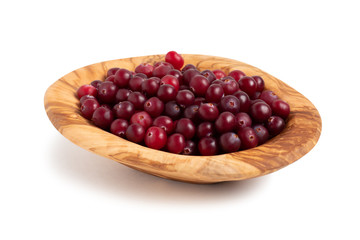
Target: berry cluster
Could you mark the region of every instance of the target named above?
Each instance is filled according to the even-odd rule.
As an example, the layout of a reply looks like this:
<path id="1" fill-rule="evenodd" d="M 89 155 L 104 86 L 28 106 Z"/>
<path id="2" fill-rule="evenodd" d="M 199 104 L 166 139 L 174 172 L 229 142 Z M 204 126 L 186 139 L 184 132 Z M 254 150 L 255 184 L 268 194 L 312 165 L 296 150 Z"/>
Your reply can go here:
<path id="1" fill-rule="evenodd" d="M 282 131 L 285 126 L 285 121 L 291 111 L 289 105 L 270 90 L 264 90 L 264 80 L 259 76 L 246 76 L 241 70 L 233 70 L 227 75 L 221 70 L 205 70 L 200 72 L 194 65 L 188 64 L 183 67 L 184 63 L 182 56 L 172 50 L 166 54 L 165 61 L 153 64 L 143 63 L 137 66 L 134 72 L 121 68 L 112 68 L 108 70 L 105 81 L 95 80 L 89 85 L 83 85 L 77 91 L 83 117 L 90 120 L 97 126 L 118 136 L 154 149 L 159 149 L 178 154 L 195 155 L 212 155 L 237 151 L 252 148 L 262 144 Z"/>

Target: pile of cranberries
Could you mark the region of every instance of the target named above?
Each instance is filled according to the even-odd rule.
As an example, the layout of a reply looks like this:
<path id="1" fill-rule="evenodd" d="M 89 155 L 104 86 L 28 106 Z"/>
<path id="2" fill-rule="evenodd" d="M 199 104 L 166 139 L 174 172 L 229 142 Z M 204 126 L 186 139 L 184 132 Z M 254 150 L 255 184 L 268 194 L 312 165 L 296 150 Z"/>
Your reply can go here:
<path id="1" fill-rule="evenodd" d="M 127 140 L 155 149 L 159 149 L 178 154 L 195 155 L 212 155 L 237 151 L 252 148 L 262 144 L 282 131 L 290 111 L 289 105 L 270 90 L 264 90 L 264 80 L 259 76 L 246 76 L 241 70 L 233 70 L 227 75 L 221 70 L 205 70 L 200 72 L 194 65 L 188 64 L 183 67 L 184 63 L 182 56 L 171 50 L 165 57 L 165 61 L 153 64 L 143 63 L 137 66 L 134 72 L 121 68 L 112 68 L 108 70 L 105 81 L 95 80 L 89 85 L 83 85 L 77 91 L 77 95 L 80 100 L 80 110 L 83 117 L 90 120 L 97 126 Z"/>

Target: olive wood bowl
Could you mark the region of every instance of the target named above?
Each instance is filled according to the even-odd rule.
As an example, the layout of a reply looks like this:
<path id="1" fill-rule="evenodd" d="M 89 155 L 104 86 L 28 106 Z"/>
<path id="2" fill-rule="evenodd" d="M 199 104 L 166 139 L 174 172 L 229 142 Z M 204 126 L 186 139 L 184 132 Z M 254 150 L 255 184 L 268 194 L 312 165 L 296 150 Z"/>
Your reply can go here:
<path id="1" fill-rule="evenodd" d="M 282 99 L 289 103 L 291 110 L 284 130 L 277 136 L 269 140 L 264 144 L 255 148 L 232 153 L 210 156 L 186 156 L 148 148 L 121 138 L 97 127 L 81 116 L 79 109 L 79 101 L 76 96 L 77 89 L 82 85 L 87 84 L 96 79 L 104 80 L 107 70 L 114 67 L 126 68 L 133 71 L 137 65 L 144 62 L 153 63 L 164 60 L 164 55 L 155 55 L 122 59 L 107 61 L 86 66 L 71 72 L 58 80 L 47 89 L 44 101 L 46 111 L 50 120 L 57 130 L 68 139 L 79 146 L 92 152 L 111 159 L 137 170 L 168 179 L 197 183 L 213 183 L 217 182 L 241 180 L 261 176 L 278 170 L 294 162 L 310 151 L 318 141 L 321 131 L 321 119 L 319 113 L 312 103 L 300 93 L 283 82 L 257 68 L 235 60 L 219 57 L 200 55 L 182 54 L 186 64 L 192 63 L 201 70 L 210 69 L 220 69 L 227 72 L 237 69 L 243 71 L 247 75 L 259 75 L 264 79 L 266 88 L 272 90 Z"/>

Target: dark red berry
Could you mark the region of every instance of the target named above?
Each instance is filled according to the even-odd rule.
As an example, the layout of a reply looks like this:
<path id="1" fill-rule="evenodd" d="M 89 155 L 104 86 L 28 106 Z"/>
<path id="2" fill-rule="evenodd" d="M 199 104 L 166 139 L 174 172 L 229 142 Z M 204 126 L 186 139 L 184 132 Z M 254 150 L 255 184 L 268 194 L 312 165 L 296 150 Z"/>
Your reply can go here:
<path id="1" fill-rule="evenodd" d="M 129 84 L 128 82 L 129 88 L 133 91 L 140 91 L 138 92 L 142 91 L 142 83 L 146 80 L 143 78 L 138 76 L 134 76 L 131 80 L 130 78 Z"/>
<path id="2" fill-rule="evenodd" d="M 91 119 L 95 110 L 101 106 L 95 98 L 93 99 L 89 98 L 85 100 L 81 105 L 80 111 L 81 111 L 83 117 L 85 117 L 87 119 Z M 84 97 L 83 95 L 82 99 Z M 88 96 L 87 94 L 86 96 Z"/>
<path id="3" fill-rule="evenodd" d="M 199 71 L 195 69 L 190 69 L 184 72 L 183 73 L 183 83 L 185 84 L 189 84 L 193 77 L 198 76 L 196 75 L 201 75 Z"/>
<path id="4" fill-rule="evenodd" d="M 106 81 L 115 82 L 115 75 L 110 75 L 112 76 L 108 76 L 105 80 Z"/>
<path id="5" fill-rule="evenodd" d="M 182 67 L 184 63 L 184 60 L 181 55 L 174 51 L 171 51 L 167 53 L 165 57 L 165 61 L 173 65 L 175 69 L 176 69 L 180 70 Z"/>
<path id="6" fill-rule="evenodd" d="M 165 104 L 164 114 L 175 120 L 176 119 L 180 118 L 182 113 L 181 111 L 181 107 L 174 101 L 170 101 Z"/>
<path id="7" fill-rule="evenodd" d="M 268 130 L 270 135 L 273 136 L 275 136 L 279 134 L 285 127 L 285 122 L 281 117 L 277 116 L 272 116 L 270 117 L 269 117 L 265 124 L 265 126 Z"/>
<path id="8" fill-rule="evenodd" d="M 269 90 L 264 90 L 266 91 L 263 91 L 259 97 L 259 99 L 263 100 L 264 101 L 270 106 L 271 106 L 272 102 L 275 100 L 279 98 L 273 91 Z"/>
<path id="9" fill-rule="evenodd" d="M 257 90 L 257 84 L 255 80 L 251 77 L 247 76 L 243 77 L 238 81 L 238 82 L 240 89 L 245 92 L 250 96 L 254 95 Z"/>
<path id="10" fill-rule="evenodd" d="M 193 93 L 189 90 L 182 90 L 178 92 L 175 100 L 181 107 L 185 107 L 189 106 L 193 104 L 195 100 L 195 97 Z"/>
<path id="11" fill-rule="evenodd" d="M 254 129 L 250 127 L 244 127 L 246 128 L 242 128 L 239 132 L 238 130 L 238 135 L 241 141 L 241 148 L 243 149 L 247 149 L 255 147 L 258 145 L 258 137 L 256 134 Z"/>
<path id="12" fill-rule="evenodd" d="M 226 75 L 222 70 L 218 69 L 214 70 L 213 71 L 214 75 L 215 73 L 216 79 L 220 79 L 225 77 Z"/>
<path id="13" fill-rule="evenodd" d="M 156 95 L 159 88 L 160 84 L 159 85 L 160 79 L 158 78 L 153 77 L 145 80 L 144 81 L 141 86 L 142 90 L 142 92 L 146 94 L 146 96 L 151 97 Z"/>
<path id="14" fill-rule="evenodd" d="M 195 155 L 196 153 L 196 144 L 195 142 L 191 140 L 187 140 L 185 144 L 185 146 L 183 150 L 182 154 L 187 155 Z"/>
<path id="15" fill-rule="evenodd" d="M 207 103 L 200 105 L 199 110 L 199 116 L 202 120 L 207 121 L 215 121 L 219 115 L 219 111 L 217 107 L 214 104 L 210 103 Z"/>
<path id="16" fill-rule="evenodd" d="M 122 88 L 118 90 L 115 97 L 116 101 L 116 102 L 120 102 L 125 101 L 127 100 L 129 95 L 130 95 L 131 91 L 131 90 L 123 88 Z"/>
<path id="17" fill-rule="evenodd" d="M 207 90 L 205 97 L 206 101 L 212 103 L 216 103 L 220 102 L 220 101 L 224 94 L 224 91 L 221 85 L 219 84 L 211 84 Z"/>
<path id="18" fill-rule="evenodd" d="M 210 70 L 205 70 L 201 72 L 201 76 L 202 75 L 207 78 L 210 83 L 211 83 L 216 80 L 216 77 L 214 73 Z"/>
<path id="19" fill-rule="evenodd" d="M 130 80 L 133 76 L 131 72 L 129 70 L 125 69 L 120 69 L 115 73 L 114 77 L 115 76 L 114 82 L 119 88 L 123 88 L 127 87 Z"/>
<path id="20" fill-rule="evenodd" d="M 166 75 L 163 77 L 162 78 L 160 82 L 160 85 L 168 84 L 173 86 L 177 92 L 179 89 L 179 85 L 180 87 L 178 79 L 174 76 L 170 75 Z"/>
<path id="21" fill-rule="evenodd" d="M 192 105 L 187 107 L 186 107 L 183 114 L 185 118 L 187 118 L 193 121 L 193 122 L 197 122 L 199 121 L 199 117 L 198 113 L 199 107 L 198 105 Z"/>
<path id="22" fill-rule="evenodd" d="M 110 129 L 111 133 L 112 133 L 120 137 L 125 138 L 126 134 L 126 131 L 128 127 L 128 121 L 127 121 L 123 119 L 115 119 L 111 124 Z"/>
<path id="23" fill-rule="evenodd" d="M 179 119 L 176 125 L 175 132 L 182 134 L 185 138 L 186 139 L 188 140 L 193 138 L 195 134 L 196 129 L 195 126 L 191 120 L 186 118 L 183 118 Z"/>
<path id="24" fill-rule="evenodd" d="M 218 133 L 222 133 L 229 132 L 234 130 L 236 125 L 236 120 L 234 114 L 233 114 L 230 112 L 222 112 L 216 120 L 215 123 L 216 130 Z"/>
<path id="25" fill-rule="evenodd" d="M 118 87 L 112 82 L 104 82 L 100 84 L 98 90 L 98 98 L 101 103 L 104 103 L 111 104 L 116 102 L 116 96 L 118 89 Z"/>
<path id="26" fill-rule="evenodd" d="M 115 105 L 114 108 L 113 108 L 117 118 L 119 118 L 129 120 L 131 117 L 135 112 L 135 108 L 133 104 L 131 102 L 127 101 L 123 101 Z"/>
<path id="27" fill-rule="evenodd" d="M 180 71 L 176 69 L 174 69 L 170 70 L 167 74 L 167 75 L 171 75 L 177 78 L 179 82 L 180 85 L 184 84 L 183 83 L 183 75 Z"/>
<path id="28" fill-rule="evenodd" d="M 269 105 L 264 102 L 258 102 L 251 105 L 249 110 L 249 114 L 255 122 L 262 123 L 266 121 L 272 114 L 271 107 L 270 109 Z"/>
<path id="29" fill-rule="evenodd" d="M 224 91 L 224 94 L 227 95 L 231 95 L 238 91 L 239 90 L 239 86 L 237 82 L 231 77 L 225 77 L 222 79 L 222 83 L 221 85 Z"/>
<path id="30" fill-rule="evenodd" d="M 262 92 L 264 89 L 264 85 L 265 87 L 264 80 L 263 81 L 262 77 L 258 76 L 252 76 L 252 78 L 256 81 L 257 85 L 257 90 L 255 91 Z"/>
<path id="31" fill-rule="evenodd" d="M 95 80 L 93 81 L 92 81 L 90 85 L 94 86 L 97 90 L 98 88 L 98 86 L 103 82 L 100 80 Z"/>
<path id="32" fill-rule="evenodd" d="M 194 65 L 190 64 L 188 64 L 184 66 L 181 71 L 184 73 L 186 71 L 190 69 L 194 69 L 197 70 L 197 69 Z"/>
<path id="33" fill-rule="evenodd" d="M 126 138 L 131 141 L 137 143 L 139 143 L 143 141 L 145 134 L 145 129 L 141 125 L 137 123 L 132 123 L 134 124 L 129 125 L 126 131 Z"/>
<path id="34" fill-rule="evenodd" d="M 146 101 L 146 97 L 141 93 L 139 92 L 131 92 L 128 97 L 128 101 L 132 103 L 137 110 L 142 110 L 145 102 Z"/>
<path id="35" fill-rule="evenodd" d="M 178 154 L 182 152 L 184 150 L 186 143 L 185 137 L 182 134 L 178 133 L 174 133 L 168 138 L 167 145 L 167 149 L 169 152 Z"/>
<path id="36" fill-rule="evenodd" d="M 215 133 L 215 125 L 211 122 L 203 122 L 199 124 L 196 130 L 196 136 L 200 139 L 206 137 L 214 137 Z"/>
<path id="37" fill-rule="evenodd" d="M 162 128 L 154 126 L 153 126 L 149 128 L 148 128 L 145 135 L 144 140 L 146 146 L 150 148 L 156 149 L 160 149 L 162 148 L 166 145 L 167 141 L 167 137 L 166 133 Z"/>
<path id="38" fill-rule="evenodd" d="M 240 109 L 240 102 L 238 98 L 232 95 L 227 95 L 221 99 L 220 104 L 221 111 L 225 112 L 226 111 L 230 112 L 234 114 L 238 113 Z"/>
<path id="39" fill-rule="evenodd" d="M 227 75 L 230 76 L 236 81 L 239 81 L 242 77 L 246 76 L 245 73 L 239 70 L 234 70 L 232 71 Z"/>
<path id="40" fill-rule="evenodd" d="M 218 152 L 218 144 L 215 138 L 211 137 L 205 137 L 200 140 L 198 144 L 198 149 L 201 155 L 205 156 L 216 155 Z"/>
<path id="41" fill-rule="evenodd" d="M 153 97 L 149 99 L 144 103 L 144 110 L 152 117 L 157 117 L 161 115 L 164 109 L 164 104 L 160 99 L 156 97 Z"/>
<path id="42" fill-rule="evenodd" d="M 77 92 L 77 96 L 79 99 L 84 96 L 87 95 L 91 95 L 96 97 L 98 92 L 96 88 L 94 86 L 90 85 L 82 85 L 82 86 L 78 88 Z"/>
<path id="43" fill-rule="evenodd" d="M 115 75 L 115 74 L 120 68 L 115 67 L 113 68 L 108 69 L 106 77 L 108 77 L 114 75 Z"/>
<path id="44" fill-rule="evenodd" d="M 243 128 L 247 127 L 251 127 L 252 123 L 251 117 L 246 113 L 244 112 L 240 112 L 235 115 L 236 123 L 235 130 L 238 131 Z"/>
<path id="45" fill-rule="evenodd" d="M 94 112 L 92 118 L 93 123 L 97 126 L 103 129 L 108 129 L 110 126 L 114 118 L 114 116 L 112 110 L 104 107 L 98 107 Z"/>
<path id="46" fill-rule="evenodd" d="M 158 98 L 163 101 L 166 102 L 173 100 L 176 98 L 177 92 L 175 88 L 172 85 L 166 84 L 162 85 L 161 85 L 158 90 L 157 95 Z"/>
<path id="47" fill-rule="evenodd" d="M 191 90 L 198 96 L 205 96 L 206 92 L 210 85 L 210 82 L 204 76 L 200 75 L 195 75 L 191 80 L 189 84 Z"/>
<path id="48" fill-rule="evenodd" d="M 172 119 L 170 117 L 166 116 L 159 116 L 153 121 L 153 125 L 161 128 L 165 130 L 165 131 L 168 135 L 172 133 L 174 129 L 174 125 Z"/>
<path id="49" fill-rule="evenodd" d="M 165 76 L 171 69 L 172 71 L 172 67 L 171 67 L 168 65 L 164 64 L 160 64 L 160 65 L 154 68 L 153 72 L 153 76 L 156 77 L 161 78 Z"/>
<path id="50" fill-rule="evenodd" d="M 219 144 L 222 150 L 227 153 L 239 151 L 241 145 L 241 141 L 238 135 L 232 132 L 228 132 L 221 135 L 219 140 Z"/>
<path id="51" fill-rule="evenodd" d="M 206 99 L 202 97 L 196 97 L 194 102 L 194 106 L 195 105 L 201 106 L 200 105 L 206 102 Z"/>
<path id="52" fill-rule="evenodd" d="M 135 72 L 138 73 L 142 73 L 146 75 L 147 77 L 151 77 L 153 73 L 154 68 L 151 64 L 147 63 L 143 63 L 139 65 L 135 68 Z"/>
<path id="53" fill-rule="evenodd" d="M 280 116 L 281 118 L 286 119 L 288 116 L 290 112 L 290 106 L 284 101 L 280 99 L 275 99 L 271 104 L 272 111 L 274 115 Z"/>
<path id="54" fill-rule="evenodd" d="M 253 130 L 254 129 L 256 134 L 258 137 L 258 145 L 260 145 L 266 142 L 269 138 L 269 133 L 267 129 L 267 128 L 260 124 L 257 124 L 253 126 Z"/>
<path id="55" fill-rule="evenodd" d="M 148 113 L 144 111 L 141 111 L 136 113 L 131 116 L 130 121 L 131 124 L 136 123 L 137 123 L 144 127 L 144 129 L 148 129 L 152 124 L 152 119 Z"/>
<path id="56" fill-rule="evenodd" d="M 80 107 L 84 102 L 85 100 L 90 99 L 95 99 L 96 101 L 96 98 L 94 96 L 90 95 L 85 95 L 81 97 L 80 100 Z"/>

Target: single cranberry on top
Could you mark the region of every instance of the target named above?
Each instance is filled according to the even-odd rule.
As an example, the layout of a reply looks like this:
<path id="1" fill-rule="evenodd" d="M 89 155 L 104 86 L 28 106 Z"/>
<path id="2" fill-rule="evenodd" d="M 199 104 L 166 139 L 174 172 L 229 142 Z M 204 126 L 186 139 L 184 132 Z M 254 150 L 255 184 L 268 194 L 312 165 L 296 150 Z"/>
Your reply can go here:
<path id="1" fill-rule="evenodd" d="M 173 65 L 175 69 L 176 69 L 180 70 L 182 67 L 184 63 L 184 60 L 182 56 L 176 52 L 175 51 L 171 51 L 167 53 L 165 57 L 165 61 Z"/>

